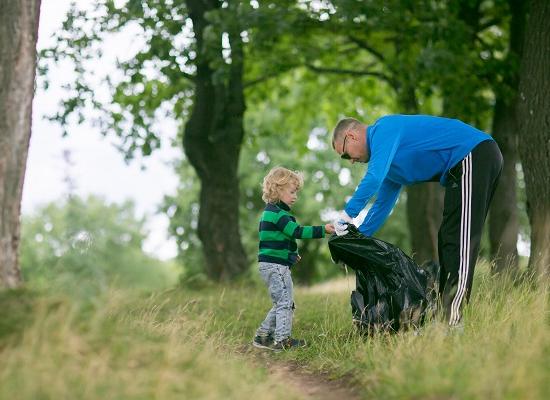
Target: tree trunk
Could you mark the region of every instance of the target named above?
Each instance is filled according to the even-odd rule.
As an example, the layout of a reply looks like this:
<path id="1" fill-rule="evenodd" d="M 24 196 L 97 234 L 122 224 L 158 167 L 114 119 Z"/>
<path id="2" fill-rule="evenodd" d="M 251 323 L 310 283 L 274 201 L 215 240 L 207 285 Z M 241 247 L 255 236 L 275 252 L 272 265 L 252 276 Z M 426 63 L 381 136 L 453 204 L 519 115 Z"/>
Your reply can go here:
<path id="1" fill-rule="evenodd" d="M 321 240 L 303 240 L 299 245 L 299 252 L 301 259 L 299 263 L 292 270 L 292 276 L 296 283 L 307 286 L 311 285 L 316 274 L 317 269 L 316 267 L 317 261 L 320 257 L 320 248 L 323 243 Z"/>
<path id="2" fill-rule="evenodd" d="M 517 175 L 516 170 L 517 154 L 517 122 L 514 104 L 507 105 L 500 99 L 496 102 L 493 120 L 493 136 L 500 148 L 504 159 L 504 164 L 500 179 L 494 195 L 490 210 L 489 221 L 489 234 L 491 259 L 494 260 L 494 272 L 502 273 L 509 270 L 513 271 L 517 269 L 518 261 L 517 244 L 519 229 L 517 202 Z"/>
<path id="3" fill-rule="evenodd" d="M 520 73 L 519 100 L 518 108 L 519 128 L 519 150 L 522 161 L 525 178 L 527 201 L 527 211 L 531 227 L 531 254 L 528 267 L 537 275 L 549 277 L 550 269 L 550 112 L 550 45 L 550 3 L 546 0 L 531 0 L 529 4 L 529 14 L 525 37 Z"/>
<path id="4" fill-rule="evenodd" d="M 407 187 L 407 214 L 412 246 L 413 258 L 418 263 L 422 263 L 426 261 L 431 260 L 438 262 L 438 231 L 442 221 L 443 199 L 443 191 L 438 183 L 428 182 Z"/>
<path id="5" fill-rule="evenodd" d="M 508 97 L 500 90 L 496 90 L 497 96 L 493 119 L 493 136 L 499 145 L 504 159 L 504 167 L 491 206 L 489 218 L 489 234 L 491 258 L 495 262 L 494 271 L 500 273 L 508 270 L 516 271 L 518 264 L 517 241 L 519 229 L 517 202 L 517 180 L 516 165 L 518 161 L 517 148 L 517 94 L 519 78 L 519 67 L 513 68 L 521 58 L 524 37 L 526 9 L 524 0 L 509 0 L 510 13 L 511 17 L 510 28 L 509 53 L 507 63 L 511 65 L 511 72 L 507 74 L 504 84 L 505 89 L 513 91 L 512 95 Z"/>
<path id="6" fill-rule="evenodd" d="M 216 0 L 188 0 L 188 5 L 197 44 L 197 67 L 193 110 L 185 128 L 183 141 L 186 155 L 196 171 L 201 182 L 200 205 L 198 228 L 198 235 L 202 243 L 206 263 L 205 270 L 210 279 L 217 281 L 228 281 L 245 271 L 248 265 L 239 230 L 239 183 L 237 173 L 240 151 L 244 133 L 243 118 L 245 108 L 242 78 L 243 72 L 243 56 L 242 43 L 238 32 L 230 36 L 231 50 L 231 63 L 228 67 L 229 74 L 226 80 L 215 79 L 215 72 L 210 66 L 210 61 L 215 57 L 221 57 L 221 53 L 214 56 L 205 46 L 203 34 L 208 23 L 205 17 L 206 12 L 219 8 L 221 3 Z"/>
<path id="7" fill-rule="evenodd" d="M 36 64 L 36 47 L 40 6 L 40 0 L 21 0 L 17 1 L 1 1 L 0 6 L 0 199 L 1 203 L 0 226 L 0 286 L 11 288 L 16 287 L 21 281 L 18 259 L 18 250 L 20 235 L 20 212 L 23 184 L 30 137 L 31 133 L 32 105 Z"/>

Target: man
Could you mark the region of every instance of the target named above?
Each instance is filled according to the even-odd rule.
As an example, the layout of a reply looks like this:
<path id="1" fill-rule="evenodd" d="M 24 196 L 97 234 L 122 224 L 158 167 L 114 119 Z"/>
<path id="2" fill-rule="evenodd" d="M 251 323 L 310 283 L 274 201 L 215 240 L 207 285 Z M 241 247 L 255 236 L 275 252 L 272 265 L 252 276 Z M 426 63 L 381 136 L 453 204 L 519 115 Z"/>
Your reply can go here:
<path id="1" fill-rule="evenodd" d="M 368 170 L 335 225 L 336 233 L 340 235 L 347 233 L 346 228 L 376 193 L 376 198 L 359 229 L 365 236 L 373 235 L 383 223 L 395 204 L 402 186 L 423 182 L 438 181 L 445 187 L 443 218 L 438 237 L 438 250 L 441 267 L 440 292 L 443 306 L 450 325 L 457 325 L 461 319 L 461 306 L 468 301 L 484 222 L 502 167 L 502 156 L 496 142 L 487 134 L 458 120 L 424 115 L 389 115 L 379 119 L 372 125 L 368 126 L 350 117 L 339 121 L 333 132 L 332 146 L 342 159 L 368 164 Z"/>

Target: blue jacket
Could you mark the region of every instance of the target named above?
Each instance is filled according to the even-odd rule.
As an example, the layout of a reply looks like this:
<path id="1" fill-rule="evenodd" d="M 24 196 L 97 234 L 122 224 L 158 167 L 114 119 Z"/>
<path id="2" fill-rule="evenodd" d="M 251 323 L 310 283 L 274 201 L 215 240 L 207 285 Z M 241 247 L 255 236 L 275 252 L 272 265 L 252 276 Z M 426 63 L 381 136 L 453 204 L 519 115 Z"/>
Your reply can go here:
<path id="1" fill-rule="evenodd" d="M 448 171 L 465 157 L 475 146 L 484 141 L 493 139 L 487 134 L 458 120 L 424 115 L 391 115 L 380 118 L 366 130 L 367 146 L 370 155 L 367 172 L 344 209 L 350 217 L 356 217 L 376 193 L 376 199 L 359 229 L 364 234 L 370 236 L 383 224 L 396 202 L 402 186 L 421 182 L 438 181 L 445 187 Z"/>

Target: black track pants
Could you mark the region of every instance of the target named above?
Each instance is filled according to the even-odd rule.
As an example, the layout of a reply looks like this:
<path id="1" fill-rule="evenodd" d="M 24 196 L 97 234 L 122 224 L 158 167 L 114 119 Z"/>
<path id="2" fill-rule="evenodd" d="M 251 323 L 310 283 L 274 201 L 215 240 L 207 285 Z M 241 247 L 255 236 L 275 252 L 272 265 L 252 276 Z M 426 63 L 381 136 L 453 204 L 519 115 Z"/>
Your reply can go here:
<path id="1" fill-rule="evenodd" d="M 461 308 L 469 298 L 483 227 L 492 197 L 502 169 L 503 161 L 501 153 L 496 142 L 490 140 L 478 144 L 465 158 L 449 171 L 448 182 L 445 193 L 443 217 L 438 237 L 438 250 L 441 267 L 440 284 L 440 294 L 446 317 L 450 325 L 457 325 L 461 319 Z"/>

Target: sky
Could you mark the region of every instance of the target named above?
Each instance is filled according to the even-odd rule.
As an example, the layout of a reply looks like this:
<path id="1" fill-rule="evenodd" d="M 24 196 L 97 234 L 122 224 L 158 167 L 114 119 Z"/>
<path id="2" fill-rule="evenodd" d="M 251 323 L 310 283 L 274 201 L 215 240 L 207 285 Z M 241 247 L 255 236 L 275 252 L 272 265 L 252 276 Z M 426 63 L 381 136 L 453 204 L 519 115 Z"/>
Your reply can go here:
<path id="1" fill-rule="evenodd" d="M 92 194 L 102 196 L 109 202 L 120 203 L 126 200 L 135 201 L 137 217 L 148 216 L 149 235 L 143 249 L 150 254 L 162 259 L 167 259 L 176 255 L 176 243 L 166 237 L 168 219 L 165 215 L 155 213 L 164 195 L 175 193 L 179 181 L 169 164 L 181 154 L 181 150 L 171 147 L 170 142 L 176 134 L 175 126 L 168 121 L 161 126 L 164 141 L 162 147 L 147 158 L 139 158 L 126 165 L 121 154 L 115 147 L 116 139 L 112 137 L 103 137 L 97 128 L 86 124 L 69 126 L 69 135 L 63 139 L 60 126 L 43 118 L 59 110 L 59 101 L 63 92 L 59 87 L 74 74 L 66 65 L 50 71 L 50 88 L 46 91 L 39 87 L 34 97 L 32 132 L 23 191 L 22 210 L 23 215 L 31 214 L 44 204 L 61 199 L 68 193 L 67 176 L 74 182 L 74 194 L 85 196 Z M 71 0 L 42 0 L 38 45 L 39 50 L 52 44 L 52 35 L 59 29 Z M 109 73 L 115 58 L 129 56 L 136 44 L 129 38 L 110 40 L 103 58 L 94 69 L 99 76 Z M 70 155 L 70 166 L 65 160 L 63 155 L 67 150 Z M 80 0 L 79 5 L 95 2 Z"/>

